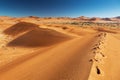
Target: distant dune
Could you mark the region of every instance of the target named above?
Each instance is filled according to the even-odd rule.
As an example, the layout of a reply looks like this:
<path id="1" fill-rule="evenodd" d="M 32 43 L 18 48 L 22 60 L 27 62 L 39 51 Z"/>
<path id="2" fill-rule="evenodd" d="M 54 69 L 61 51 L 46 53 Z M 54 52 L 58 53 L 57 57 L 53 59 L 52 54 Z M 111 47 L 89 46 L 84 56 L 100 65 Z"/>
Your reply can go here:
<path id="1" fill-rule="evenodd" d="M 39 26 L 35 24 L 26 22 L 20 22 L 18 23 L 14 25 L 13 25 L 4 31 L 5 34 L 13 36 L 16 35 L 20 34 L 24 32 L 34 30 L 39 28 Z"/>
<path id="2" fill-rule="evenodd" d="M 120 80 L 119 72 L 120 62 L 119 64 L 120 56 L 120 28 L 119 17 L 115 18 L 98 18 L 96 17 L 90 18 L 83 16 L 76 18 L 63 17 L 57 18 L 50 17 L 48 18 L 42 18 L 33 16 L 18 18 L 13 18 L 5 16 L 4 17 L 0 17 L 0 80 Z"/>

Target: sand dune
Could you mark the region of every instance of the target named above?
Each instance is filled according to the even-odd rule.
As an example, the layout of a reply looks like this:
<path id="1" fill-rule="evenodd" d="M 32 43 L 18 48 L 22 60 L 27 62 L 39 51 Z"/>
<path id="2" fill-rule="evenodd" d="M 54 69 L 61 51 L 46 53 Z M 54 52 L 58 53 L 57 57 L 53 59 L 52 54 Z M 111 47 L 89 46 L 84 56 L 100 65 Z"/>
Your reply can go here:
<path id="1" fill-rule="evenodd" d="M 39 22 L 34 23 L 26 22 L 28 21 L 24 22 L 20 22 L 12 25 L 8 27 L 5 27 L 5 29 L 1 28 L 0 35 L 0 67 L 0 80 L 120 80 L 119 73 L 119 69 L 120 65 L 119 62 L 120 54 L 120 47 L 119 49 L 120 41 L 120 34 L 119 29 L 114 29 L 103 27 L 86 27 L 82 28 L 67 24 L 61 24 L 63 25 L 53 23 L 49 24 L 50 26 L 45 25 L 47 24 L 39 24 Z M 24 20 L 24 19 L 23 17 L 22 20 Z M 25 19 L 26 21 L 28 18 Z M 34 18 L 33 16 L 32 19 Z"/>
<path id="2" fill-rule="evenodd" d="M 38 28 L 40 27 L 36 24 L 25 22 L 20 22 L 16 24 L 14 25 L 13 25 L 7 29 L 6 30 L 5 29 L 3 33 L 7 34 L 8 35 L 14 36 L 20 34 L 24 32 L 33 30 Z"/>
<path id="3" fill-rule="evenodd" d="M 25 22 L 22 22 L 18 23 L 3 31 L 3 33 L 11 36 L 19 36 L 17 35 L 22 34 L 18 37 L 17 37 L 8 43 L 7 46 L 17 46 L 21 47 L 19 46 L 24 47 L 35 47 L 40 46 L 38 47 L 48 46 L 61 42 L 71 39 L 72 37 L 69 36 L 65 34 L 58 32 L 57 31 L 45 28 L 41 28 L 37 25 L 32 23 Z"/>
<path id="4" fill-rule="evenodd" d="M 66 80 L 70 78 L 74 80 L 78 79 L 84 80 L 82 79 L 87 79 L 89 75 L 91 65 L 92 65 L 90 61 L 89 63 L 90 55 L 89 55 L 92 45 L 93 47 L 94 42 L 96 42 L 95 39 L 97 39 L 96 34 L 95 35 L 85 36 L 89 38 L 87 40 L 84 36 L 84 38 L 79 38 L 71 40 L 67 42 L 61 44 L 57 46 L 56 47 L 42 53 L 42 55 L 40 55 L 36 56 L 29 60 L 27 60 L 24 62 L 15 67 L 16 66 L 12 67 L 9 71 L 4 72 L 1 72 L 0 80 L 5 79 L 13 80 L 15 79 L 22 80 L 20 79 L 26 80 L 28 79 L 33 80 L 33 79 L 37 80 L 41 79 L 46 80 L 59 80 L 66 79 Z M 21 75 L 24 74 L 24 76 L 19 77 L 19 75 Z M 6 75 L 10 73 L 8 72 L 10 71 L 11 75 Z M 38 51 L 34 53 L 39 53 L 39 51 Z M 14 76 L 16 73 L 16 77 Z M 79 43 L 80 42 L 82 43 Z M 67 50 L 68 49 L 70 50 Z M 87 64 L 84 64 L 85 63 Z M 20 72 L 22 73 L 19 73 Z M 18 77 L 20 78 L 17 78 Z"/>
<path id="5" fill-rule="evenodd" d="M 37 46 L 41 47 L 48 46 L 61 42 L 71 39 L 73 38 L 62 33 L 60 33 L 56 31 L 48 29 L 40 28 L 39 29 L 33 30 L 27 33 L 23 34 L 23 35 L 18 37 L 7 44 L 9 46 L 15 46 L 30 47 L 37 47 Z"/>

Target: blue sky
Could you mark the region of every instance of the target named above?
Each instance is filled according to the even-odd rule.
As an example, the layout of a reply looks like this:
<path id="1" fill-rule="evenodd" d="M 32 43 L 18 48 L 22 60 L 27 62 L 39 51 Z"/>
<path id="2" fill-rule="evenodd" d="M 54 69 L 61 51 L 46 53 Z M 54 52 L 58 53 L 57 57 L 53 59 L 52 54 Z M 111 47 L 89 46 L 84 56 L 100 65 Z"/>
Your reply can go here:
<path id="1" fill-rule="evenodd" d="M 0 16 L 13 16 L 17 17 L 26 16 L 33 16 L 48 17 L 50 16 L 55 17 L 59 17 L 63 16 L 74 17 L 85 16 L 92 17 L 96 16 L 94 17 L 111 17 L 120 16 L 120 0 L 0 0 Z"/>

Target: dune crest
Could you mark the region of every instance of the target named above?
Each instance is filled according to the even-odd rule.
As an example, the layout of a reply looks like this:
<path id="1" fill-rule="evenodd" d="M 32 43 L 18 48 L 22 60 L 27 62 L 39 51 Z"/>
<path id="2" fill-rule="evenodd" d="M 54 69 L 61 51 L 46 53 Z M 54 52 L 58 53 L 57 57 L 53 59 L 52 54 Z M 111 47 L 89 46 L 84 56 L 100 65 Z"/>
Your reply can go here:
<path id="1" fill-rule="evenodd" d="M 20 22 L 10 27 L 3 31 L 3 33 L 7 34 L 8 35 L 14 36 L 22 33 L 28 31 L 34 30 L 39 28 L 40 27 L 36 24 L 31 23 L 27 22 Z"/>

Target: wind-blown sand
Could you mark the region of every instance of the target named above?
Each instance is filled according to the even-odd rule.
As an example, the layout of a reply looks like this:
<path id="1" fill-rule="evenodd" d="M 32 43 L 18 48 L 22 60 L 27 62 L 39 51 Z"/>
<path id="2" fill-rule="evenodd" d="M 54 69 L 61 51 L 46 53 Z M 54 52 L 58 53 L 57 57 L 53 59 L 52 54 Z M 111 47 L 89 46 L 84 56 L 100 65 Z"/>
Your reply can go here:
<path id="1" fill-rule="evenodd" d="M 101 29 L 88 28 L 68 27 L 70 26 L 65 27 L 61 26 L 56 28 L 54 24 L 53 27 L 41 25 L 27 22 L 20 22 L 16 24 L 12 24 L 12 25 L 5 28 L 1 28 L 0 37 L 1 41 L 0 42 L 0 51 L 1 49 L 0 56 L 0 80 L 120 80 L 119 73 L 120 62 L 119 64 L 120 57 L 120 46 L 119 48 L 120 42 L 120 35 L 118 30 L 108 29 L 101 28 Z"/>

